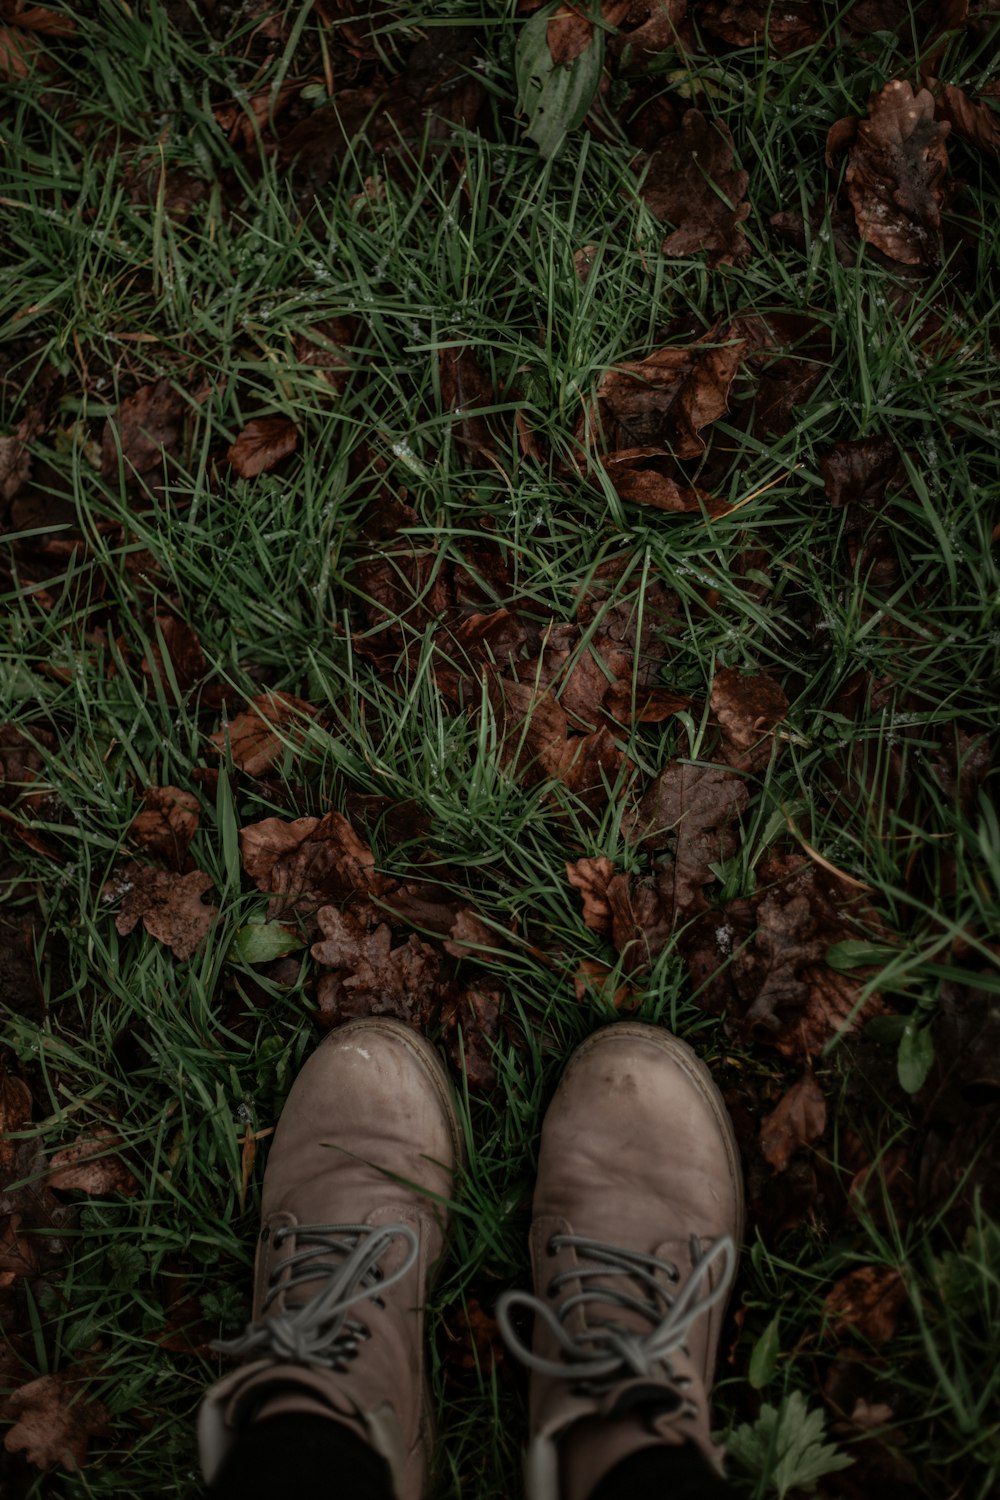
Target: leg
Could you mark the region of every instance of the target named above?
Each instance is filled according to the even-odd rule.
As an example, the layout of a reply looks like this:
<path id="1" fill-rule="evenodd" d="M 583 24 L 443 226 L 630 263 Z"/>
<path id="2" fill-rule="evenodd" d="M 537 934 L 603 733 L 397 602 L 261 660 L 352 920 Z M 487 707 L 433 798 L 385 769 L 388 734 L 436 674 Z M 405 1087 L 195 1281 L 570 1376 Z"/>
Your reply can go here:
<path id="1" fill-rule="evenodd" d="M 208 1500 L 274 1500 L 275 1495 L 292 1494 L 296 1500 L 394 1500 L 387 1462 L 367 1443 L 345 1425 L 313 1414 L 290 1414 L 252 1423 L 241 1433 L 208 1492 Z"/>

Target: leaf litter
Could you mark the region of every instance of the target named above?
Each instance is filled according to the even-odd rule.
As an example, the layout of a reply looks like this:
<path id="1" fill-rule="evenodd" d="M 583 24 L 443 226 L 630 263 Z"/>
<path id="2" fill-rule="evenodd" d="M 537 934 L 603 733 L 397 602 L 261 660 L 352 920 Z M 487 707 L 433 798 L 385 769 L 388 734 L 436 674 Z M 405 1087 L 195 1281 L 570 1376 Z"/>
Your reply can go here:
<path id="1" fill-rule="evenodd" d="M 427 355 L 434 400 L 413 396 L 436 430 L 398 485 L 386 455 L 396 440 L 374 429 L 348 477 L 371 497 L 342 537 L 343 582 L 332 636 L 392 690 L 426 669 L 443 721 L 494 739 L 496 767 L 564 837 L 564 898 L 581 938 L 554 937 L 532 909 L 497 921 L 487 875 L 459 873 L 434 846 L 434 817 L 343 772 L 318 778 L 305 750 L 338 724 L 343 705 L 254 665 L 255 696 L 238 698 L 218 683 L 211 620 L 130 529 L 160 504 L 186 510 L 171 488 L 189 460 L 193 405 L 208 398 L 183 365 L 122 365 L 97 421 L 74 437 L 96 477 L 121 490 L 132 517 L 81 528 L 74 495 L 59 490 L 39 439 L 57 441 L 63 374 L 37 376 L 38 403 L 0 438 L 4 573 L 42 611 L 57 611 L 68 565 L 91 569 L 77 600 L 94 652 L 116 647 L 115 670 L 193 714 L 207 762 L 132 789 L 138 807 L 100 896 L 134 952 L 146 936 L 185 965 L 205 951 L 224 918 L 204 900 L 217 878 L 198 868 L 212 791 L 238 798 L 236 880 L 259 905 L 226 960 L 260 969 L 259 1003 L 287 983 L 321 1032 L 357 1015 L 390 1015 L 433 1035 L 476 1095 L 499 1099 L 497 1060 L 522 1043 L 507 992 L 526 953 L 580 1006 L 602 1017 L 643 1008 L 660 965 L 676 960 L 689 995 L 739 1062 L 730 1091 L 762 1238 L 770 1246 L 816 1223 L 817 1202 L 884 1223 L 887 1198 L 900 1217 L 997 1205 L 989 1149 L 1000 1105 L 991 990 L 975 988 L 982 936 L 955 937 L 950 954 L 970 981 L 941 983 L 929 1068 L 916 1096 L 921 1139 L 881 1151 L 846 1128 L 841 1184 L 827 1159 L 848 1110 L 831 1090 L 828 1048 L 840 1042 L 860 1074 L 873 1024 L 901 1021 L 913 997 L 873 988 L 871 967 L 832 964 L 860 938 L 893 954 L 905 939 L 870 892 L 818 851 L 808 817 L 779 808 L 778 833 L 747 875 L 734 873 L 775 768 L 801 731 L 796 666 L 720 647 L 707 684 L 684 671 L 684 640 L 714 627 L 712 579 L 692 585 L 653 563 L 625 587 L 634 558 L 601 559 L 558 608 L 526 582 L 517 546 L 484 528 L 454 551 L 425 524 L 417 491 L 449 443 L 463 465 L 504 470 L 511 404 L 521 460 L 560 487 L 567 515 L 586 486 L 610 485 L 631 525 L 694 526 L 734 515 L 721 452 L 742 431 L 759 444 L 787 436 L 834 361 L 834 331 L 804 297 L 783 306 L 743 305 L 720 293 L 700 322 L 669 313 L 634 346 L 594 360 L 567 405 L 568 442 L 560 458 L 481 337 L 451 337 Z M 904 279 L 889 291 L 898 312 L 920 296 L 920 277 L 966 247 L 949 215 L 961 191 L 952 158 L 997 151 L 995 85 L 948 82 L 940 38 L 948 28 L 978 39 L 982 19 L 954 6 L 927 20 L 919 73 L 888 78 L 848 118 L 823 120 L 830 170 L 827 199 L 781 206 L 765 223 L 749 195 L 750 155 L 724 117 L 730 50 L 756 48 L 778 62 L 819 43 L 826 23 L 816 5 L 606 0 L 602 7 L 522 4 L 521 15 L 540 15 L 533 77 L 597 140 L 616 119 L 660 255 L 697 266 L 716 290 L 752 266 L 769 231 L 775 255 L 823 241 L 841 266 L 890 264 Z M 263 151 L 306 206 L 335 179 L 366 129 L 371 172 L 350 206 L 360 222 L 413 182 L 411 148 L 424 133 L 439 162 L 457 150 L 451 125 L 490 130 L 480 28 L 440 27 L 410 38 L 395 63 L 374 25 L 332 4 L 315 7 L 337 86 L 284 84 L 211 100 L 214 126 L 247 166 Z M 130 1197 L 140 1192 L 114 1123 L 87 1127 L 47 1156 L 32 1136 L 33 1094 L 20 1076 L 0 1069 L 0 1162 L 10 1183 L 0 1199 L 0 1299 L 44 1286 L 64 1263 L 78 1195 Z M 862 575 L 888 596 L 905 583 L 895 528 L 914 506 L 913 455 L 896 438 L 847 424 L 820 460 L 813 497 L 839 515 L 844 578 Z M 897 1460 L 870 1435 L 895 1409 L 849 1369 L 852 1340 L 888 1346 L 909 1315 L 905 1280 L 893 1266 L 864 1265 L 826 1284 L 821 1321 L 836 1349 L 821 1398 L 858 1438 L 858 1472 Z M 7 1447 L 39 1467 L 80 1465 L 107 1421 L 84 1357 L 64 1373 L 11 1383 Z M 376 344 L 365 316 L 318 298 L 287 343 L 329 420 L 371 386 Z M 208 458 L 210 496 L 294 477 L 316 434 L 244 386 L 239 417 Z M 959 726 L 954 736 L 904 727 L 886 747 L 891 797 L 903 815 L 920 819 L 909 744 L 926 759 L 945 794 L 971 818 L 992 768 L 988 740 Z M 779 1494 L 837 1474 L 845 1461 L 825 1443 L 822 1415 L 794 1393 L 735 1432 L 732 1451 L 751 1466 L 769 1449 Z M 0 728 L 1 803 L 20 845 L 46 854 L 52 835 L 31 826 L 40 814 L 60 825 L 45 770 L 65 725 L 45 714 Z M 75 26 L 52 11 L 4 6 L 0 70 L 11 79 L 59 75 Z M 146 166 L 149 143 L 134 140 L 124 192 L 181 224 L 202 212 L 207 182 Z M 780 579 L 795 631 L 818 630 L 819 604 L 799 598 L 792 574 L 748 533 L 729 552 L 731 576 L 763 599 Z M 896 623 L 870 614 L 885 660 L 845 684 L 823 712 L 844 725 L 892 699 Z M 455 1365 L 466 1373 L 497 1357 L 496 1327 L 475 1297 L 449 1315 Z M 128 654 L 101 575 L 102 549 L 124 547 L 145 647 Z M 863 48 L 870 33 L 904 35 L 910 9 L 899 0 L 861 0 L 844 14 L 836 45 Z M 830 807 L 848 806 L 872 786 L 871 760 L 858 744 L 829 751 Z M 157 1338 L 165 1348 L 199 1349 L 198 1308 L 181 1294 Z M 607 249 L 590 229 L 569 272 L 589 294 L 602 286 Z M 937 312 L 923 311 L 911 337 L 924 360 L 948 337 Z M 290 42 L 281 16 L 254 27 L 260 63 Z M 258 1131 L 242 1122 L 239 1202 L 253 1182 Z M 527 134 L 555 160 L 567 135 L 535 118 Z M 923 854 L 906 859 L 908 889 L 919 892 Z M 50 681 L 71 682 L 73 667 L 49 663 Z M 22 1303 L 0 1302 L 5 1323 L 24 1316 Z M 404 877 L 397 847 L 419 850 Z"/>

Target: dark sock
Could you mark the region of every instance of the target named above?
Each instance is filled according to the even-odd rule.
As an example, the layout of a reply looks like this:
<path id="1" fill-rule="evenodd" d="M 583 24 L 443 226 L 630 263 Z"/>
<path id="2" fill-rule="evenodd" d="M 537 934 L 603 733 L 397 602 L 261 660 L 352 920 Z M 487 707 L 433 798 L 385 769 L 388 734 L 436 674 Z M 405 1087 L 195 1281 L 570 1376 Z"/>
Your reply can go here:
<path id="1" fill-rule="evenodd" d="M 386 1461 L 350 1428 L 335 1420 L 315 1414 L 284 1414 L 253 1422 L 243 1430 L 224 1461 L 220 1473 L 208 1491 L 209 1500 L 274 1500 L 278 1497 L 294 1496 L 294 1500 L 392 1500 L 391 1479 Z"/>
<path id="2" fill-rule="evenodd" d="M 729 1484 L 719 1476 L 693 1444 L 678 1446 L 659 1444 L 635 1451 L 606 1473 L 593 1491 L 590 1500 L 733 1500 L 735 1492 Z"/>

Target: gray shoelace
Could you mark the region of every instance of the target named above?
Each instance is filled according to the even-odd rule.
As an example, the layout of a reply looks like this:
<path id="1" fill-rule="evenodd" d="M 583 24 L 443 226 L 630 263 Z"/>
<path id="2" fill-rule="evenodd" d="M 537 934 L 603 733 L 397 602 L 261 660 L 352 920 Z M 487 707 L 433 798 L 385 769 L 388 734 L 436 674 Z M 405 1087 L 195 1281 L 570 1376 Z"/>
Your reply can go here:
<path id="1" fill-rule="evenodd" d="M 498 1301 L 497 1316 L 501 1333 L 515 1356 L 531 1369 L 546 1376 L 571 1379 L 589 1388 L 595 1384 L 605 1387 L 634 1376 L 660 1380 L 671 1354 L 684 1347 L 693 1324 L 727 1296 L 736 1265 L 736 1249 L 731 1236 L 719 1237 L 704 1253 L 697 1238 L 691 1240 L 692 1271 L 678 1293 L 669 1292 L 663 1283 L 680 1284 L 679 1269 L 671 1263 L 582 1236 L 557 1234 L 549 1241 L 549 1250 L 574 1247 L 580 1264 L 553 1277 L 547 1292 L 553 1299 L 569 1282 L 578 1282 L 581 1290 L 563 1299 L 556 1312 L 545 1298 L 522 1292 L 505 1292 Z M 555 1361 L 539 1356 L 524 1344 L 511 1321 L 515 1308 L 528 1309 L 547 1326 L 563 1357 Z M 614 1322 L 615 1307 L 641 1313 L 651 1325 L 646 1334 Z M 571 1311 L 580 1306 L 587 1314 L 600 1308 L 603 1317 L 589 1319 L 584 1329 L 571 1334 L 564 1325 Z M 619 1278 L 630 1285 L 612 1285 Z M 711 1284 L 713 1270 L 718 1280 Z"/>
<path id="2" fill-rule="evenodd" d="M 417 1260 L 419 1245 L 415 1232 L 403 1223 L 376 1227 L 349 1225 L 298 1225 L 276 1230 L 271 1243 L 277 1249 L 285 1239 L 294 1236 L 297 1250 L 274 1267 L 262 1309 L 265 1315 L 281 1291 L 287 1293 L 320 1277 L 325 1285 L 305 1301 L 249 1324 L 241 1336 L 211 1345 L 220 1352 L 244 1358 L 270 1357 L 280 1362 L 342 1371 L 356 1354 L 361 1341 L 371 1336 L 366 1325 L 348 1314 L 365 1300 L 382 1307 L 384 1292 L 404 1278 Z M 387 1275 L 378 1264 L 399 1238 L 407 1244 L 402 1262 Z"/>

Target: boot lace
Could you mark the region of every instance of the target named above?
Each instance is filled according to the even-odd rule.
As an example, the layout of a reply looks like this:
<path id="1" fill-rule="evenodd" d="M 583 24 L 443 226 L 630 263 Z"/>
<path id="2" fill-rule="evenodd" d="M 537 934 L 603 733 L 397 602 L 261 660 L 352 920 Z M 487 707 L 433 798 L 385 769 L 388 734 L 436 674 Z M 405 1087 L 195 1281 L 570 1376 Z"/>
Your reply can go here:
<path id="1" fill-rule="evenodd" d="M 637 1377 L 661 1381 L 664 1365 L 672 1382 L 681 1387 L 691 1382 L 674 1374 L 669 1356 L 684 1348 L 692 1325 L 726 1297 L 736 1266 L 736 1249 L 731 1236 L 720 1237 L 705 1250 L 694 1236 L 689 1243 L 693 1267 L 683 1287 L 674 1294 L 664 1284 L 679 1285 L 680 1273 L 674 1263 L 577 1235 L 555 1234 L 548 1243 L 549 1254 L 571 1246 L 582 1263 L 551 1278 L 546 1294 L 553 1299 L 566 1284 L 578 1281 L 581 1290 L 564 1298 L 555 1312 L 546 1299 L 524 1292 L 506 1292 L 498 1300 L 497 1317 L 502 1335 L 515 1356 L 529 1368 L 545 1376 L 573 1379 L 581 1395 L 603 1394 L 622 1381 Z M 526 1346 L 512 1323 L 515 1308 L 528 1309 L 547 1326 L 563 1355 L 559 1360 L 545 1359 Z M 598 1307 L 611 1310 L 611 1318 L 587 1318 L 586 1327 L 571 1333 L 565 1325 L 570 1313 L 579 1306 L 587 1313 Z M 613 1321 L 615 1307 L 641 1313 L 651 1326 L 646 1334 Z"/>
<path id="2" fill-rule="evenodd" d="M 368 1326 L 349 1313 L 364 1300 L 384 1308 L 383 1293 L 404 1278 L 417 1260 L 419 1246 L 416 1234 L 404 1224 L 373 1227 L 352 1225 L 296 1225 L 277 1229 L 271 1241 L 276 1249 L 291 1235 L 295 1238 L 297 1249 L 273 1269 L 261 1311 L 265 1314 L 281 1291 L 287 1293 L 320 1277 L 324 1283 L 312 1297 L 284 1311 L 250 1323 L 242 1334 L 230 1340 L 214 1342 L 211 1347 L 222 1353 L 243 1358 L 268 1356 L 279 1362 L 344 1371 L 370 1333 Z M 407 1247 L 402 1262 L 387 1276 L 378 1264 L 397 1240 L 403 1240 Z"/>

